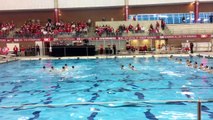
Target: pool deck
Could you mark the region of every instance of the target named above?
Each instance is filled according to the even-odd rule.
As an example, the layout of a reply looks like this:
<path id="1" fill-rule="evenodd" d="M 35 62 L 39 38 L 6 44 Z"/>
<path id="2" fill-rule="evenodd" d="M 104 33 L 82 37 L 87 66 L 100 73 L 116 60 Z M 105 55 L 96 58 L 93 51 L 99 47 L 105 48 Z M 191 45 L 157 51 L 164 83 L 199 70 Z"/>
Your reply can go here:
<path id="1" fill-rule="evenodd" d="M 0 64 L 12 62 L 19 60 L 21 60 L 17 57 L 12 57 L 14 58 L 8 58 L 0 59 Z"/>
<path id="2" fill-rule="evenodd" d="M 200 53 L 188 54 L 151 54 L 141 55 L 137 54 L 125 55 L 104 55 L 88 56 L 81 56 L 65 57 L 58 57 L 42 56 L 37 56 L 21 57 L 15 57 L 7 59 L 1 60 L 0 59 L 0 64 L 2 63 L 13 62 L 11 61 L 22 60 L 48 60 L 65 59 L 95 59 L 99 58 L 97 59 L 115 58 L 140 58 L 157 57 L 168 57 L 172 55 L 175 57 L 187 57 L 191 55 L 194 56 L 201 55 L 199 56 L 209 57 L 213 58 L 213 52 L 198 52 Z"/>
<path id="3" fill-rule="evenodd" d="M 138 58 L 153 57 L 153 56 L 156 57 L 168 57 L 172 55 L 175 56 L 186 57 L 190 55 L 188 54 L 159 54 L 153 55 L 149 54 L 145 55 L 137 55 L 131 54 L 133 55 L 104 55 L 88 56 L 80 56 L 64 57 L 56 57 L 42 56 L 26 57 L 19 57 L 20 60 L 49 60 L 53 59 L 51 60 L 62 59 L 99 59 L 114 58 Z"/>

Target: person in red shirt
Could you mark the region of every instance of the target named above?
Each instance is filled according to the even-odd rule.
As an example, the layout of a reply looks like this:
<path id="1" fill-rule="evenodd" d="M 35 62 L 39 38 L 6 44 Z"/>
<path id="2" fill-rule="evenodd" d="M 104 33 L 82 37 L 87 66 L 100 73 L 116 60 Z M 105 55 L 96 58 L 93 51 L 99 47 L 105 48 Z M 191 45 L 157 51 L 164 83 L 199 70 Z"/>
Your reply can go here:
<path id="1" fill-rule="evenodd" d="M 2 54 L 2 48 L 0 46 L 0 54 Z"/>
<path id="2" fill-rule="evenodd" d="M 103 46 L 104 45 L 100 45 L 100 52 L 99 50 L 100 54 L 103 54 L 104 51 Z"/>
<path id="3" fill-rule="evenodd" d="M 17 56 L 18 54 L 18 47 L 15 45 L 13 49 L 15 55 Z"/>
<path id="4" fill-rule="evenodd" d="M 144 45 L 143 50 L 146 51 L 147 51 L 147 47 L 148 46 Z"/>
<path id="5" fill-rule="evenodd" d="M 186 53 L 187 52 L 191 49 L 187 46 L 185 48 Z"/>
<path id="6" fill-rule="evenodd" d="M 25 49 L 23 45 L 20 50 L 21 52 L 21 56 L 25 56 Z"/>
<path id="7" fill-rule="evenodd" d="M 162 30 L 164 30 L 166 25 L 164 20 L 162 18 L 161 21 L 161 26 Z"/>

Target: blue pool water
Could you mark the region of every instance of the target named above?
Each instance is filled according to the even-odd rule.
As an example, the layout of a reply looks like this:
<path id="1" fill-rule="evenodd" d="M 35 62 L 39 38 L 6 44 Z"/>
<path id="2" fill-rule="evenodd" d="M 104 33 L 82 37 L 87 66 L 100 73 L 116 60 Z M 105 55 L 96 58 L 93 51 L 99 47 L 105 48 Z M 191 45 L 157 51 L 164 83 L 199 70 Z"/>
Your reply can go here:
<path id="1" fill-rule="evenodd" d="M 80 60 L 52 60 L 30 61 L 18 61 L 0 65 L 0 120 L 197 120 L 197 103 L 189 102 L 167 102 L 165 101 L 180 100 L 212 100 L 213 96 L 212 92 L 213 88 L 213 75 L 199 70 L 188 67 L 184 64 L 186 59 L 190 59 L 199 63 L 204 62 L 213 67 L 213 59 L 203 59 L 195 57 L 193 58 L 182 58 L 184 62 L 180 65 L 174 61 L 167 58 L 144 58 L 102 59 Z M 213 120 L 213 103 L 207 102 L 202 104 L 202 120 Z M 54 65 L 57 69 L 57 73 L 50 73 L 48 69 L 45 71 L 41 69 L 43 65 L 50 66 Z M 66 72 L 61 72 L 61 68 L 64 64 L 68 64 L 70 70 Z M 132 71 L 128 66 L 129 62 L 136 67 L 136 71 Z M 124 70 L 119 69 L 122 64 L 126 67 Z M 75 68 L 71 69 L 72 64 Z"/>

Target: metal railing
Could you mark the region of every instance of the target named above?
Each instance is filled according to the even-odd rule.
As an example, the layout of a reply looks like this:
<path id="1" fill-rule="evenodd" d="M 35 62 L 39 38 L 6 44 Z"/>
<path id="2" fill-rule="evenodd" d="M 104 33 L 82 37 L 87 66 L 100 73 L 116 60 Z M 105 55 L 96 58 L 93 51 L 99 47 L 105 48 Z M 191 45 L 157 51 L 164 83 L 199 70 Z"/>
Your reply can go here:
<path id="1" fill-rule="evenodd" d="M 171 35 L 175 35 L 188 34 L 186 35 L 191 34 L 212 34 L 213 32 L 213 28 L 211 29 L 184 29 L 186 30 L 180 29 L 182 30 L 168 28 L 168 31 L 170 31 Z"/>

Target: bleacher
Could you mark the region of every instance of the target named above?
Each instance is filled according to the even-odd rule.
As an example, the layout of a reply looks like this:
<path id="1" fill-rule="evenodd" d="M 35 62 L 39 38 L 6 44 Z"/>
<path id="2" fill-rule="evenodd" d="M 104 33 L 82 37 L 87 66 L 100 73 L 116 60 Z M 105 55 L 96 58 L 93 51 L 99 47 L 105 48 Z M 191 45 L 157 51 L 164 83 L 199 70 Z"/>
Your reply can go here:
<path id="1" fill-rule="evenodd" d="M 154 29 L 156 29 L 156 25 L 157 21 L 160 25 L 162 21 L 158 20 L 155 21 L 97 21 L 95 22 L 95 26 L 89 27 L 88 28 L 86 34 L 80 35 L 76 35 L 76 32 L 73 33 L 71 32 L 66 31 L 66 25 L 61 27 L 60 27 L 63 31 L 57 30 L 57 33 L 55 33 L 54 29 L 56 28 L 55 26 L 53 30 L 51 30 L 51 35 L 49 36 L 60 37 L 95 37 L 98 35 L 94 32 L 96 27 L 108 26 L 109 28 L 113 28 L 113 32 L 114 32 L 112 36 L 149 36 L 168 35 L 179 35 L 204 34 L 212 34 L 213 32 L 213 24 L 187 24 L 167 24 L 165 30 L 162 30 L 160 26 L 158 29 L 160 31 L 153 34 L 150 34 L 150 25 L 152 24 Z M 14 27 L 15 25 L 9 30 L 0 30 L 0 37 L 3 38 L 7 38 L 7 37 L 11 38 L 15 37 L 16 38 L 20 38 L 25 37 L 23 38 L 29 37 L 36 38 L 45 37 L 42 34 L 35 37 L 34 33 L 31 33 L 28 37 L 19 33 L 17 35 L 17 31 L 21 31 L 21 27 Z M 121 33 L 123 34 L 116 34 L 116 31 L 119 27 L 124 25 L 127 29 L 131 24 L 135 30 L 138 24 L 139 24 L 142 29 L 143 32 L 133 32 L 131 31 L 127 32 L 125 31 Z M 100 35 L 100 37 L 112 37 L 105 34 L 104 35 Z M 43 28 L 46 26 L 42 26 Z M 40 28 L 39 31 L 41 31 Z M 77 29 L 73 30 L 76 31 L 76 30 Z"/>
<path id="2" fill-rule="evenodd" d="M 130 24 L 135 27 L 139 24 L 141 26 L 142 26 L 145 31 L 144 33 L 134 33 L 134 34 L 130 32 L 125 34 L 124 32 L 123 36 L 149 36 L 149 30 L 151 23 L 154 27 L 155 29 L 156 23 L 158 21 L 96 21 L 95 24 L 95 26 L 106 26 L 106 25 L 114 28 L 115 29 L 119 28 L 120 25 L 124 25 L 128 27 Z M 164 31 L 161 29 L 159 29 L 159 33 L 164 34 Z M 159 23 L 162 23 L 160 22 L 162 21 L 158 20 Z"/>
<path id="3" fill-rule="evenodd" d="M 168 31 L 171 32 L 169 33 L 173 35 L 188 34 L 212 34 L 213 32 L 213 24 L 174 24 L 170 25 L 167 25 Z"/>

